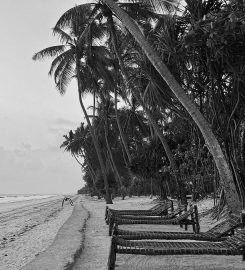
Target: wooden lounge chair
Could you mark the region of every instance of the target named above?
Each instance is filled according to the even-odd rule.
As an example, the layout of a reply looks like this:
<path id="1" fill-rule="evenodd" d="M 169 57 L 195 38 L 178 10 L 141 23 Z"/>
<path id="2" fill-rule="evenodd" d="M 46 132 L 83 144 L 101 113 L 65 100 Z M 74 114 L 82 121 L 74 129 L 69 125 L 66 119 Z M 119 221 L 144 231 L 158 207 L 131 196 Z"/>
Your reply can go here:
<path id="1" fill-rule="evenodd" d="M 242 229 L 236 233 L 236 234 L 221 242 L 168 242 L 146 241 L 138 241 L 126 240 L 117 236 L 112 237 L 111 247 L 108 262 L 108 270 L 114 270 L 115 268 L 116 254 L 130 254 L 153 255 L 242 255 L 245 261 L 245 229 Z"/>
<path id="2" fill-rule="evenodd" d="M 106 211 L 106 214 L 105 219 L 107 224 L 109 224 L 109 220 L 113 217 L 112 216 L 116 217 L 125 216 L 129 217 L 136 216 L 134 217 L 149 216 L 160 216 L 167 215 L 168 213 L 168 209 L 172 209 L 171 210 L 173 214 L 173 201 L 170 201 L 170 200 L 160 204 L 157 207 L 152 210 L 121 210 L 109 209 L 109 207 Z"/>
<path id="3" fill-rule="evenodd" d="M 204 241 L 220 241 L 224 240 L 230 235 L 234 234 L 234 230 L 241 225 L 241 221 L 240 216 L 232 215 L 227 219 L 215 226 L 211 229 L 206 232 L 195 233 L 177 232 L 171 232 L 149 231 L 132 231 L 119 229 L 118 226 L 114 226 L 112 234 L 120 237 L 126 240 L 133 240 L 154 239 L 158 239 L 173 240 L 184 239 Z"/>
<path id="4" fill-rule="evenodd" d="M 187 230 L 188 225 L 192 225 L 194 233 L 199 233 L 200 229 L 198 217 L 198 212 L 196 204 L 195 206 L 191 206 L 189 210 L 182 214 L 177 217 L 171 218 L 162 217 L 158 217 L 144 216 L 140 217 L 130 216 L 132 217 L 126 216 L 117 217 L 111 216 L 109 219 L 109 236 L 113 235 L 112 234 L 113 227 L 117 225 L 128 224 L 148 224 L 169 225 L 178 225 L 182 226 L 185 225 L 185 229 Z"/>
<path id="5" fill-rule="evenodd" d="M 169 200 L 159 203 L 151 208 L 146 210 L 140 210 L 142 209 L 136 210 L 131 210 L 133 209 L 127 210 L 118 210 L 112 209 L 107 206 L 106 205 L 105 216 L 105 220 L 108 220 L 108 217 L 109 213 L 117 215 L 117 214 L 120 215 L 159 215 L 160 212 L 160 214 L 164 211 L 166 211 L 166 206 L 172 210 L 173 210 L 173 202 L 172 200 Z"/>

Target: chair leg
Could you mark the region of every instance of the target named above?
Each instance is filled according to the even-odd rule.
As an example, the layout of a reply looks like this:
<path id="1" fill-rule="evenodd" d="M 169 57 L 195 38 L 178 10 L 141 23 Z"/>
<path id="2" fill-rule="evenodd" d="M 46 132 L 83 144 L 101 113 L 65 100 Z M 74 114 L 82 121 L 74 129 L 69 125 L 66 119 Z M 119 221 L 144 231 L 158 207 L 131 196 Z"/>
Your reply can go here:
<path id="1" fill-rule="evenodd" d="M 110 217 L 109 222 L 109 236 L 113 235 L 112 234 L 112 230 L 115 222 L 114 217 Z"/>
<path id="2" fill-rule="evenodd" d="M 108 206 L 106 206 L 105 213 L 105 220 L 107 220 L 108 212 Z"/>
<path id="3" fill-rule="evenodd" d="M 188 220 L 185 224 L 185 231 L 189 230 L 188 229 L 188 222 L 187 224 Z"/>
<path id="4" fill-rule="evenodd" d="M 242 247 L 242 261 L 245 261 L 245 247 Z"/>
<path id="5" fill-rule="evenodd" d="M 111 216 L 109 219 L 109 236 L 111 236 L 113 225 L 114 221 L 113 223 L 113 219 Z"/>
<path id="6" fill-rule="evenodd" d="M 168 210 L 167 209 L 165 210 L 159 214 L 162 216 L 167 216 L 168 214 Z"/>
<path id="7" fill-rule="evenodd" d="M 198 214 L 198 210 L 196 205 L 195 204 L 194 209 L 195 220 L 196 228 L 196 233 L 200 233 L 200 227 Z"/>
<path id="8" fill-rule="evenodd" d="M 110 221 L 110 218 L 112 214 L 108 212 L 107 214 L 106 223 L 108 225 Z"/>
<path id="9" fill-rule="evenodd" d="M 118 234 L 118 224 L 116 223 L 114 223 L 112 231 L 112 236 L 117 236 Z"/>
<path id="10" fill-rule="evenodd" d="M 111 245 L 109 254 L 108 263 L 108 270 L 114 270 L 115 268 L 116 256 L 117 246 L 116 241 L 116 237 L 113 236 L 111 241 Z"/>
<path id="11" fill-rule="evenodd" d="M 196 233 L 196 227 L 194 215 L 195 214 L 191 213 L 191 221 L 193 229 L 193 232 Z"/>

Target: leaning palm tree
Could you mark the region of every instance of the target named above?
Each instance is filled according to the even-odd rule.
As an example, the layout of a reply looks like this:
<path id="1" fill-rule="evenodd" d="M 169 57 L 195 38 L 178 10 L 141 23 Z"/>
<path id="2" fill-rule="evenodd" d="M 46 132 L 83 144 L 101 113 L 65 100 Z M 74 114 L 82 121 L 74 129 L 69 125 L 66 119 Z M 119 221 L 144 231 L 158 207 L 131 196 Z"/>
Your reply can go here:
<path id="1" fill-rule="evenodd" d="M 85 66 L 81 59 L 85 57 L 86 51 L 86 42 L 79 43 L 78 40 L 84 29 L 81 25 L 85 26 L 91 11 L 89 5 L 86 5 L 76 13 L 68 28 L 69 32 L 68 33 L 56 26 L 52 32 L 60 38 L 61 45 L 49 47 L 40 51 L 33 56 L 33 60 L 40 60 L 49 57 L 55 57 L 52 62 L 49 74 L 53 75 L 57 89 L 63 96 L 69 83 L 74 77 L 77 79 L 79 101 L 90 131 L 99 161 L 103 177 L 106 194 L 105 199 L 108 204 L 112 203 L 109 186 L 107 179 L 105 166 L 99 146 L 99 145 L 89 118 L 84 105 L 82 96 L 85 89 L 84 87 L 82 75 L 84 75 L 83 70 Z M 96 24 L 90 24 L 89 31 L 87 33 L 87 37 L 90 43 L 92 39 L 91 37 L 93 33 L 93 27 L 96 28 Z"/>
<path id="2" fill-rule="evenodd" d="M 160 57 L 152 47 L 145 37 L 137 24 L 131 19 L 129 15 L 120 8 L 117 3 L 112 0 L 102 0 L 103 3 L 106 4 L 124 25 L 133 36 L 148 58 L 152 64 L 162 77 L 165 81 L 176 97 L 190 115 L 199 128 L 212 155 L 215 162 L 217 168 L 219 172 L 220 178 L 224 186 L 226 197 L 227 202 L 228 206 L 232 212 L 237 212 L 241 210 L 241 204 L 239 198 L 230 168 L 227 162 L 217 139 L 213 133 L 208 122 L 206 120 L 195 105 L 186 94 L 178 82 L 174 77 Z"/>

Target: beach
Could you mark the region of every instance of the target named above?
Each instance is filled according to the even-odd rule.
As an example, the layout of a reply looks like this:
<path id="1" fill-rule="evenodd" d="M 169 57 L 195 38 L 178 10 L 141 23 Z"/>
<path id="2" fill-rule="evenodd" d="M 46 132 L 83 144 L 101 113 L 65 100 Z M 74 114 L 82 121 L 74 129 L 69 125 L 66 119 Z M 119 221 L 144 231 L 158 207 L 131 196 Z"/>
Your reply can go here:
<path id="1" fill-rule="evenodd" d="M 64 196 L 57 195 L 55 196 L 50 196 L 27 200 L 0 203 L 0 270 L 17 270 L 19 269 L 34 259 L 37 255 L 48 247 L 53 241 L 57 233 L 61 227 L 70 216 L 74 208 L 69 203 L 65 203 L 63 208 L 61 205 Z"/>
<path id="2" fill-rule="evenodd" d="M 116 270 L 176 270 L 180 269 L 191 270 L 222 270 L 245 269 L 245 264 L 242 260 L 242 256 L 223 256 L 207 255 L 195 256 L 191 255 L 159 256 L 151 256 L 123 254 L 117 254 L 116 265 Z M 83 204 L 88 211 L 90 216 L 87 222 L 87 225 L 85 233 L 85 240 L 83 250 L 81 254 L 77 259 L 75 264 L 71 270 L 107 270 L 107 264 L 109 253 L 110 243 L 110 238 L 108 235 L 108 227 L 105 223 L 104 217 L 105 207 L 105 203 L 102 199 L 98 200 L 94 198 L 84 197 L 82 199 Z M 113 201 L 113 205 L 109 205 L 109 207 L 117 209 L 147 209 L 153 206 L 153 200 L 148 197 L 126 197 L 126 199 L 117 198 Z M 136 230 L 177 231 L 182 232 L 185 231 L 178 226 L 170 225 L 125 225 L 119 226 L 125 229 Z M 211 228 L 221 221 L 213 220 L 208 216 L 203 218 L 201 216 L 200 221 L 201 231 L 205 231 Z M 213 206 L 213 199 L 206 199 L 198 203 L 200 215 L 204 211 Z M 192 230 L 189 226 L 190 233 Z"/>
<path id="3" fill-rule="evenodd" d="M 0 270 L 8 269 L 13 270 L 21 269 L 28 270 L 52 270 L 56 269 L 89 270 L 106 270 L 110 247 L 111 239 L 108 235 L 108 227 L 105 222 L 104 217 L 106 204 L 104 200 L 93 197 L 80 195 L 73 198 L 76 201 L 73 207 L 67 203 L 61 208 L 62 196 L 47 198 L 42 200 L 26 202 L 22 202 L 22 206 L 12 209 L 8 208 L 5 213 L 1 212 L 0 220 L 1 218 L 0 231 L 1 235 L 0 258 Z M 121 270 L 137 269 L 154 270 L 193 269 L 221 270 L 244 269 L 244 263 L 241 256 L 213 256 L 208 255 L 194 256 L 190 255 L 186 256 L 150 256 L 117 254 L 116 265 L 116 269 Z M 154 205 L 155 201 L 147 197 L 126 197 L 125 201 L 120 198 L 114 199 L 114 204 L 108 206 L 117 209 L 147 209 Z M 212 207 L 213 203 L 212 199 L 206 199 L 198 203 L 200 218 L 201 231 L 206 231 L 221 221 L 212 220 L 209 216 L 202 217 L 202 212 Z M 183 232 L 184 230 L 178 226 L 169 225 L 165 226 L 159 225 L 123 225 L 122 228 L 133 230 L 143 230 L 176 231 Z M 193 231 L 190 227 L 188 231 Z"/>

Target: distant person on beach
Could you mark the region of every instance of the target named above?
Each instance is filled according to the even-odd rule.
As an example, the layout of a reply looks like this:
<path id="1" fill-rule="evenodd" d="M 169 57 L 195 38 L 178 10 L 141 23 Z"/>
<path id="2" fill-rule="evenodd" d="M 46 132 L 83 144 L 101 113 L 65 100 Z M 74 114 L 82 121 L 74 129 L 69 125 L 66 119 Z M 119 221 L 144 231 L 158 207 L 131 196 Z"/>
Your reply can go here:
<path id="1" fill-rule="evenodd" d="M 65 201 L 69 201 L 71 203 L 69 204 L 73 206 L 74 205 L 73 202 L 69 197 L 65 197 L 62 202 L 62 208 L 63 206 Z"/>

